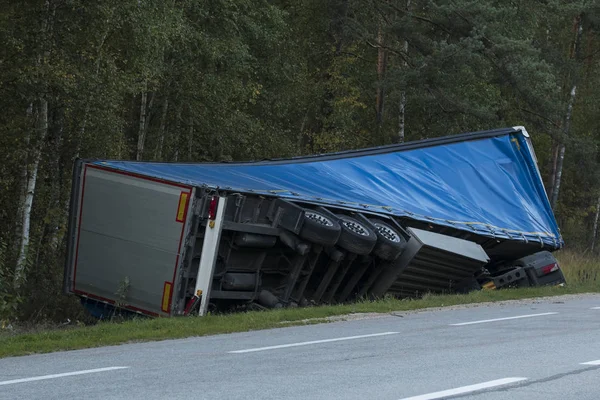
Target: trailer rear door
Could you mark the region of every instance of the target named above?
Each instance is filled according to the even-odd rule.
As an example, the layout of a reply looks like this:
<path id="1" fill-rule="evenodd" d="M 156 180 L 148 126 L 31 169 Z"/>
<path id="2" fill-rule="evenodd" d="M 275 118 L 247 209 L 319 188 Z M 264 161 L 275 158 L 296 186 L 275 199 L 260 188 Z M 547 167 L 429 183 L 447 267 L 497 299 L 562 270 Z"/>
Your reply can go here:
<path id="1" fill-rule="evenodd" d="M 173 294 L 177 290 L 178 276 L 184 247 L 183 243 L 188 231 L 194 192 L 192 187 L 131 174 L 81 162 L 76 169 L 71 210 L 69 254 L 65 274 L 65 291 L 114 304 L 118 303 L 126 308 L 152 315 L 171 315 Z"/>

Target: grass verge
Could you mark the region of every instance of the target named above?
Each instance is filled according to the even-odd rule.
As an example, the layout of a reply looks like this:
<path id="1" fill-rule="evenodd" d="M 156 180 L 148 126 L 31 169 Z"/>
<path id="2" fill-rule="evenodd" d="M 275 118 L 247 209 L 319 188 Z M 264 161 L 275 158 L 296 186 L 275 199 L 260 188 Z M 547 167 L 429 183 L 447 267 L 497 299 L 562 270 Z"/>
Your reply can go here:
<path id="1" fill-rule="evenodd" d="M 600 291 L 599 285 L 589 285 L 578 284 L 562 287 L 547 287 L 474 292 L 463 295 L 428 295 L 420 299 L 412 300 L 400 300 L 389 298 L 371 302 L 365 301 L 347 305 L 325 306 L 306 308 L 282 309 L 265 312 L 252 312 L 224 315 L 211 315 L 203 318 L 183 317 L 178 318 L 140 319 L 119 323 L 104 322 L 93 326 L 80 327 L 11 336 L 0 336 L 0 357 L 12 356 L 96 347 L 143 341 L 149 341 L 238 332 L 322 322 L 328 317 L 357 313 L 385 313 L 397 311 L 408 311 L 428 308 L 531 298 Z"/>
<path id="2" fill-rule="evenodd" d="M 178 318 L 140 319 L 119 323 L 103 322 L 92 326 L 72 327 L 58 329 L 42 330 L 38 332 L 14 335 L 0 332 L 0 358 L 12 356 L 96 347 L 134 342 L 149 341 L 248 331 L 295 325 L 302 325 L 328 321 L 328 317 L 359 313 L 383 313 L 409 311 L 429 308 L 533 298 L 592 292 L 600 292 L 600 260 L 576 253 L 563 253 L 558 256 L 569 284 L 564 287 L 550 287 L 511 289 L 492 291 L 480 291 L 462 295 L 427 295 L 420 299 L 402 300 L 387 298 L 376 301 L 364 301 L 351 304 L 275 310 L 264 312 L 251 312 L 223 315 L 211 315 L 203 318 L 183 317 Z"/>

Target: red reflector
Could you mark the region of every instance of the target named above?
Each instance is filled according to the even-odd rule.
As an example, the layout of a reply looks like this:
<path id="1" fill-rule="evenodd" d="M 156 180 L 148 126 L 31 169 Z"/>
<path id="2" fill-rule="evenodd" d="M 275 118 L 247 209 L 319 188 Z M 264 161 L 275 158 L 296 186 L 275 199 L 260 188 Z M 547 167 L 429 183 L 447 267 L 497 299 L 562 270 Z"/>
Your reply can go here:
<path id="1" fill-rule="evenodd" d="M 218 203 L 218 196 L 213 196 L 211 199 L 208 210 L 208 219 L 211 220 L 215 220 Z"/>
<path id="2" fill-rule="evenodd" d="M 549 274 L 549 273 L 557 271 L 559 268 L 559 267 L 557 263 L 555 263 L 542 267 L 541 271 L 542 269 L 543 274 Z"/>

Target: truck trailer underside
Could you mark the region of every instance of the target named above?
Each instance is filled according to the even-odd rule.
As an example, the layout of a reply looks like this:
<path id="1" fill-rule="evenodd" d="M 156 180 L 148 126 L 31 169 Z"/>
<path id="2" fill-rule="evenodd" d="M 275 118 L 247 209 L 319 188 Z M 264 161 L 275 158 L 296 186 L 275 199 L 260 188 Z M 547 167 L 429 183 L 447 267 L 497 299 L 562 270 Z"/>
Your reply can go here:
<path id="1" fill-rule="evenodd" d="M 550 253 L 563 245 L 542 187 L 533 152 L 524 129 L 508 129 L 452 137 L 377 149 L 290 160 L 242 164 L 184 164 L 178 176 L 170 164 L 93 161 L 78 161 L 74 170 L 69 232 L 71 237 L 65 272 L 64 292 L 77 294 L 100 317 L 105 306 L 156 316 L 204 314 L 210 310 L 289 307 L 346 302 L 364 298 L 377 298 L 387 295 L 407 297 L 511 285 L 552 284 L 564 282 L 564 276 Z M 429 177 L 428 181 L 410 181 L 408 169 L 397 180 L 389 154 L 400 154 L 402 162 L 424 151 L 439 158 L 442 150 L 456 152 L 466 143 L 470 147 L 456 159 L 467 161 L 453 172 L 460 177 L 451 182 L 445 172 L 436 173 L 434 164 L 421 163 L 417 175 Z M 493 166 L 502 169 L 493 182 L 475 162 L 474 149 L 500 138 L 515 148 L 514 161 L 503 148 Z M 314 188 L 323 187 L 330 176 L 332 188 L 344 178 L 334 175 L 347 166 L 338 164 L 343 159 L 354 169 L 368 172 L 375 189 L 365 179 L 345 192 L 349 185 L 339 184 L 339 200 L 321 198 Z M 506 188 L 526 191 L 518 211 L 503 198 L 515 194 L 501 192 Z M 234 187 L 228 177 L 233 167 L 249 188 Z M 444 200 L 438 186 L 455 184 L 461 189 Z M 487 194 L 470 187 L 477 176 L 488 185 Z M 391 194 L 397 191 L 407 198 L 401 213 Z M 354 190 L 357 201 L 368 197 L 372 204 L 348 201 Z M 489 151 L 483 155 L 484 167 L 491 168 Z M 377 190 L 389 204 L 378 204 Z M 452 209 L 456 218 L 439 218 Z M 497 213 L 506 213 L 506 222 L 494 218 Z M 316 178 L 313 183 L 301 175 L 307 172 Z M 199 181 L 188 178 L 190 167 Z M 417 205 L 415 193 L 425 192 Z M 426 216 L 416 212 L 425 209 L 430 213 Z M 210 171 L 212 180 L 203 180 Z M 290 171 L 295 164 L 304 166 Z"/>

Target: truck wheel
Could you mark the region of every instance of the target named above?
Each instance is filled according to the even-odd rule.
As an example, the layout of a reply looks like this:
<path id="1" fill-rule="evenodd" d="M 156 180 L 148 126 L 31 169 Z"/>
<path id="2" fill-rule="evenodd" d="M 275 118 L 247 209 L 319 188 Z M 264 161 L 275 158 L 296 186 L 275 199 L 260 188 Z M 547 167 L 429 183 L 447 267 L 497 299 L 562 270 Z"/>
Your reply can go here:
<path id="1" fill-rule="evenodd" d="M 341 227 L 341 233 L 338 242 L 338 246 L 352 253 L 363 255 L 369 254 L 373 249 L 377 241 L 377 235 L 368 227 L 356 219 L 345 215 L 338 215 Z"/>
<path id="2" fill-rule="evenodd" d="M 370 219 L 371 223 L 376 227 L 377 243 L 374 249 L 374 254 L 383 260 L 392 261 L 397 259 L 403 251 L 406 246 L 406 240 L 396 229 L 389 224 L 379 219 Z"/>
<path id="3" fill-rule="evenodd" d="M 311 242 L 320 244 L 326 247 L 334 246 L 337 242 L 341 231 L 340 225 L 338 222 L 324 214 L 314 210 L 305 209 L 305 216 L 302 228 L 299 234 L 300 237 Z"/>

